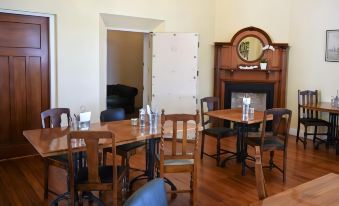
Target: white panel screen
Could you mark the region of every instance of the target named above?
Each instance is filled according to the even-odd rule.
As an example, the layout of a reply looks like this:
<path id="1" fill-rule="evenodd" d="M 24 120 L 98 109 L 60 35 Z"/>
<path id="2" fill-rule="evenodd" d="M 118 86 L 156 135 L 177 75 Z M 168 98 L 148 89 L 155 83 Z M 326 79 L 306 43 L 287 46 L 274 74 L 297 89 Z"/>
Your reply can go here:
<path id="1" fill-rule="evenodd" d="M 165 109 L 165 114 L 176 113 L 195 113 L 196 107 L 197 82 L 198 60 L 198 34 L 194 33 L 154 33 L 152 36 L 152 105 L 157 107 L 160 109 Z"/>

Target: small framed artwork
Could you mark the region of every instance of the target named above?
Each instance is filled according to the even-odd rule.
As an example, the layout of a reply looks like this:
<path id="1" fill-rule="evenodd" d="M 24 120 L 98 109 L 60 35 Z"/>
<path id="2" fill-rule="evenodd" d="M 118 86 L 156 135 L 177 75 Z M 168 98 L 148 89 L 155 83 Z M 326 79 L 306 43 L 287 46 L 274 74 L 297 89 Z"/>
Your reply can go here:
<path id="1" fill-rule="evenodd" d="M 334 62 L 339 62 L 339 30 L 326 30 L 326 48 L 325 61 Z"/>

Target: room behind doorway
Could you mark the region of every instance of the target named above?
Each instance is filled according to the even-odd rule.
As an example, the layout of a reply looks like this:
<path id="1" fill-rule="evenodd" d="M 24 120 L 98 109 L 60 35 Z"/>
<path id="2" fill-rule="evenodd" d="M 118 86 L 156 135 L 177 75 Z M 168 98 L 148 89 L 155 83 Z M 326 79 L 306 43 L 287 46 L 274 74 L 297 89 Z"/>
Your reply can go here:
<path id="1" fill-rule="evenodd" d="M 144 33 L 138 32 L 121 31 L 113 30 L 108 30 L 107 33 L 107 85 L 121 84 L 126 86 L 133 87 L 138 89 L 138 93 L 135 98 L 135 105 L 136 111 L 143 106 L 143 60 L 144 38 Z"/>

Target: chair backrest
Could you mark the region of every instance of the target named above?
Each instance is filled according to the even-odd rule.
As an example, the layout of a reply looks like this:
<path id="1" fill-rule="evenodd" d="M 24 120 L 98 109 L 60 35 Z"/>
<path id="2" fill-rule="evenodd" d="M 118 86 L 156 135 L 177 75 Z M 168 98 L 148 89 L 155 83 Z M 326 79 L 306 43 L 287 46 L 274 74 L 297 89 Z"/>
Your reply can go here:
<path id="1" fill-rule="evenodd" d="M 268 196 L 267 194 L 265 181 L 263 171 L 261 157 L 262 156 L 261 153 L 260 148 L 259 146 L 255 146 L 255 171 L 257 190 L 259 199 L 261 200 L 267 197 Z"/>
<path id="2" fill-rule="evenodd" d="M 161 134 L 160 155 L 160 159 L 163 164 L 165 158 L 166 159 L 171 159 L 175 156 L 175 159 L 194 159 L 197 157 L 198 151 L 198 137 L 199 115 L 199 111 L 197 110 L 195 115 L 193 114 L 173 114 L 165 115 L 164 110 L 162 110 L 161 119 Z M 171 153 L 170 155 L 166 155 L 164 154 L 164 150 L 165 132 L 164 134 L 165 122 L 167 122 L 168 121 L 172 123 L 172 146 Z M 193 154 L 188 154 L 187 144 L 188 136 L 188 131 L 187 127 L 188 121 L 190 121 L 194 122 L 195 126 L 194 141 L 194 150 Z M 178 122 L 182 122 L 183 125 L 182 130 L 182 138 L 178 138 Z M 182 145 L 181 152 L 177 154 L 177 144 L 178 140 Z"/>
<path id="3" fill-rule="evenodd" d="M 53 128 L 57 127 L 61 127 L 61 120 L 62 114 L 66 114 L 67 116 L 67 122 L 69 127 L 70 125 L 70 119 L 71 121 L 70 113 L 70 109 L 68 108 L 54 108 L 52 109 L 51 109 L 41 112 L 42 128 L 46 128 L 45 119 L 48 118 L 49 118 L 50 122 L 50 127 Z"/>
<path id="4" fill-rule="evenodd" d="M 116 108 L 112 109 L 108 109 L 101 112 L 100 117 L 100 121 L 103 122 L 108 122 L 113 121 L 124 120 L 125 118 L 125 110 L 122 108 Z"/>
<path id="5" fill-rule="evenodd" d="M 306 90 L 302 91 L 298 90 L 298 119 L 303 118 L 318 118 L 318 112 L 316 111 L 303 108 L 302 105 L 313 104 L 317 104 L 318 102 L 318 90 L 313 91 L 309 90 Z"/>
<path id="6" fill-rule="evenodd" d="M 285 150 L 287 148 L 288 138 L 290 126 L 292 111 L 288 109 L 282 108 L 272 108 L 274 109 L 269 109 L 264 112 L 263 127 L 262 126 L 261 141 L 261 147 L 264 143 L 264 141 L 266 134 L 266 125 L 268 116 L 271 115 L 273 116 L 272 125 L 272 131 L 274 136 L 278 136 L 282 138 L 284 141 L 284 146 Z"/>
<path id="7" fill-rule="evenodd" d="M 205 97 L 200 100 L 201 104 L 201 117 L 203 129 L 205 129 L 206 125 L 211 123 L 215 123 L 217 122 L 213 121 L 213 118 L 208 117 L 207 121 L 206 119 L 205 121 L 205 104 L 208 112 L 209 111 L 218 110 L 220 108 L 220 104 L 219 97 Z"/>
<path id="8" fill-rule="evenodd" d="M 79 154 L 79 144 L 81 144 L 81 140 L 83 142 L 82 147 L 86 147 L 86 153 L 88 158 L 87 159 L 87 183 L 77 184 L 76 183 L 74 175 L 70 175 L 70 184 L 71 194 L 74 194 L 75 185 L 79 190 L 83 190 L 87 189 L 88 191 L 97 190 L 112 190 L 113 188 L 113 193 L 116 194 L 115 192 L 117 187 L 117 180 L 116 157 L 115 136 L 112 132 L 108 131 L 73 131 L 68 134 L 67 140 L 68 146 L 68 157 L 70 174 L 76 174 L 75 171 L 79 168 L 77 165 L 73 165 L 78 161 L 74 161 L 76 157 L 75 156 Z M 99 172 L 99 165 L 100 148 L 99 141 L 101 140 L 106 140 L 106 142 L 112 142 L 112 163 L 113 183 L 102 183 L 100 179 Z"/>
<path id="9" fill-rule="evenodd" d="M 124 204 L 124 206 L 166 206 L 168 205 L 165 188 L 164 181 L 162 178 L 158 178 L 149 182 L 145 185 L 140 188 L 130 196 Z"/>

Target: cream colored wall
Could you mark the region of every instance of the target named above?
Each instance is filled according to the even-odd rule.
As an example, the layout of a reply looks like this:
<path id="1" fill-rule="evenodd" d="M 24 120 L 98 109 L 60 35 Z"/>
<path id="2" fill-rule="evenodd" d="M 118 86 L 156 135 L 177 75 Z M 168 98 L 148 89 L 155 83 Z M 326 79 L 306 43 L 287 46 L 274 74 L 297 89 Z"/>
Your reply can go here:
<path id="1" fill-rule="evenodd" d="M 135 98 L 135 107 L 142 107 L 143 101 L 143 94 L 142 96 L 143 88 L 143 45 L 144 33 L 133 32 L 117 31 L 108 31 L 107 38 L 107 84 L 122 84 L 137 88 L 139 92 Z"/>
<path id="2" fill-rule="evenodd" d="M 229 42 L 235 33 L 241 29 L 250 26 L 254 26 L 262 29 L 269 34 L 273 42 L 286 43 L 289 39 L 289 28 L 290 20 L 289 22 L 290 6 L 290 0 L 236 0 L 238 1 L 230 0 L 216 0 L 215 19 L 215 41 Z"/>
<path id="3" fill-rule="evenodd" d="M 196 32 L 200 34 L 199 66 L 200 72 L 199 82 L 200 84 L 199 96 L 211 95 L 212 91 L 212 62 L 214 23 L 214 11 L 215 7 L 214 0 L 188 0 L 184 1 L 180 0 L 163 0 L 159 1 L 149 0 L 130 1 L 120 0 L 103 0 L 99 1 L 89 0 L 62 0 L 58 1 L 52 0 L 14 0 L 8 1 L 0 0 L 0 7 L 6 9 L 55 14 L 56 16 L 56 36 L 57 40 L 56 44 L 57 52 L 57 88 L 58 92 L 57 101 L 57 106 L 62 107 L 70 107 L 72 112 L 79 112 L 81 105 L 86 105 L 87 108 L 93 112 L 93 116 L 92 121 L 99 121 L 100 103 L 99 91 L 100 85 L 99 46 L 99 13 L 115 14 L 165 20 L 164 31 L 175 32 Z"/>
<path id="4" fill-rule="evenodd" d="M 287 107 L 293 109 L 292 127 L 296 128 L 297 122 L 297 90 L 300 89 L 316 89 L 320 90 L 321 101 L 330 101 L 331 96 L 335 95 L 337 90 L 339 87 L 339 62 L 325 62 L 325 55 L 326 30 L 339 29 L 339 22 L 338 24 L 339 15 L 338 11 L 339 5 L 339 1 L 335 0 L 324 0 L 320 1 L 314 0 L 299 0 L 297 1 L 291 1 L 290 42 L 289 63 L 287 91 Z"/>

